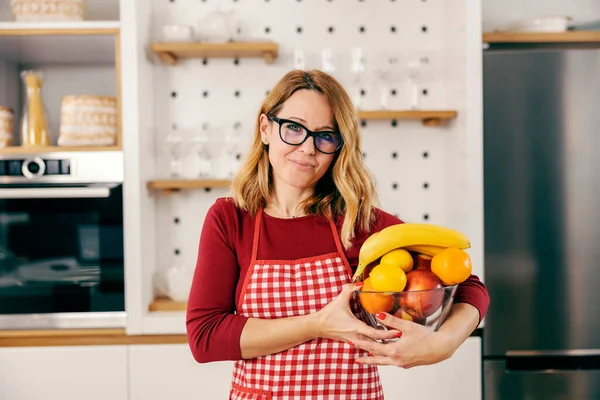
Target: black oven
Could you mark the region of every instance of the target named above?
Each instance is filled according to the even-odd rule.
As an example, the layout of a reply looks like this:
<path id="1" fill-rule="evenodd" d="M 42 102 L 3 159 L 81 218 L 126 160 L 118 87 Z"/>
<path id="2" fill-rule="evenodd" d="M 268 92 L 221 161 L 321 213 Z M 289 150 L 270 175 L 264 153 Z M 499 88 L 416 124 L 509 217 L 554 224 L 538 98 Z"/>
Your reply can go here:
<path id="1" fill-rule="evenodd" d="M 125 326 L 124 279 L 123 191 L 123 152 L 98 151 L 94 152 L 61 152 L 36 155 L 0 155 L 0 330 L 23 329 L 99 328 Z"/>

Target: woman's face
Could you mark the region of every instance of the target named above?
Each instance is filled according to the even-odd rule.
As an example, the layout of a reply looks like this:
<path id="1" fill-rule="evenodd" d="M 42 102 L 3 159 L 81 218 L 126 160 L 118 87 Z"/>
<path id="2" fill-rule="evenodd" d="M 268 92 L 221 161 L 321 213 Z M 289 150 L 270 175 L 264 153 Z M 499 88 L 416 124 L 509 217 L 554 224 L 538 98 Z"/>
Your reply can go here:
<path id="1" fill-rule="evenodd" d="M 324 154 L 316 149 L 313 137 L 308 138 L 303 144 L 295 146 L 287 144 L 281 140 L 279 133 L 280 126 L 277 122 L 269 120 L 267 116 L 261 115 L 260 129 L 263 142 L 269 145 L 269 157 L 273 172 L 273 177 L 276 181 L 276 185 L 281 182 L 293 187 L 304 189 L 315 185 L 328 169 L 334 158 L 334 154 Z M 298 90 L 285 102 L 276 117 L 297 122 L 313 132 L 328 131 L 334 131 L 333 114 L 326 97 L 322 94 L 309 90 Z"/>

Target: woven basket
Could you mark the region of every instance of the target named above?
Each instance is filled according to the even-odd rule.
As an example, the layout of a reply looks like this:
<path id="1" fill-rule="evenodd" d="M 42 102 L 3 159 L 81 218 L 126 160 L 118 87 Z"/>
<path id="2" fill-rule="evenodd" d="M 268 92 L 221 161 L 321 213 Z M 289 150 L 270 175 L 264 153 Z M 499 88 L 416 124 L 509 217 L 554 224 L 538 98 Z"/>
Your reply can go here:
<path id="1" fill-rule="evenodd" d="M 60 132 L 57 144 L 60 146 L 108 146 L 116 144 L 117 134 L 117 103 L 116 98 L 112 97 L 88 95 L 63 96 L 61 110 Z"/>
<path id="2" fill-rule="evenodd" d="M 11 108 L 0 106 L 0 147 L 5 147 L 13 145 L 13 112 Z"/>
<path id="3" fill-rule="evenodd" d="M 13 17 L 15 21 L 29 22 L 34 21 L 80 21 L 84 19 L 85 0 L 11 0 L 11 6 Z"/>

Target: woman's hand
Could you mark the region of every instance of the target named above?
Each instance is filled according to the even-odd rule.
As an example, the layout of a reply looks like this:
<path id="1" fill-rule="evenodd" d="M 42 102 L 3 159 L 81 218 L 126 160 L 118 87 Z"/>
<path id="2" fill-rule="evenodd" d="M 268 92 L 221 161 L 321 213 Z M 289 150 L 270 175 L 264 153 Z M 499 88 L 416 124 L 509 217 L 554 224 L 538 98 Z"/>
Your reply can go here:
<path id="1" fill-rule="evenodd" d="M 373 342 L 373 339 L 390 339 L 396 337 L 399 333 L 395 331 L 378 330 L 357 319 L 351 310 L 350 303 L 353 292 L 361 287 L 362 283 L 358 284 L 346 284 L 340 294 L 333 301 L 316 313 L 314 315 L 314 321 L 316 336 L 340 341 L 353 343 L 359 339 L 364 343 Z"/>
<path id="2" fill-rule="evenodd" d="M 410 368 L 416 366 L 434 364 L 449 358 L 453 353 L 455 349 L 451 348 L 442 335 L 416 323 L 395 317 L 386 313 L 379 313 L 377 316 L 384 325 L 403 333 L 397 341 L 383 344 L 366 340 L 358 340 L 354 342 L 355 347 L 368 351 L 373 356 L 356 358 L 356 362 L 374 365 L 394 365 L 403 368 Z"/>
<path id="3" fill-rule="evenodd" d="M 377 316 L 383 324 L 402 333 L 400 339 L 395 342 L 383 344 L 365 340 L 355 340 L 355 347 L 363 349 L 371 353 L 372 357 L 363 357 L 355 359 L 360 363 L 378 365 L 393 365 L 404 368 L 410 368 L 416 366 L 433 364 L 449 359 L 475 329 L 479 323 L 479 311 L 471 305 L 466 303 L 457 303 L 452 306 L 450 314 L 437 333 L 423 326 L 413 322 L 398 318 L 386 313 L 381 313 Z"/>

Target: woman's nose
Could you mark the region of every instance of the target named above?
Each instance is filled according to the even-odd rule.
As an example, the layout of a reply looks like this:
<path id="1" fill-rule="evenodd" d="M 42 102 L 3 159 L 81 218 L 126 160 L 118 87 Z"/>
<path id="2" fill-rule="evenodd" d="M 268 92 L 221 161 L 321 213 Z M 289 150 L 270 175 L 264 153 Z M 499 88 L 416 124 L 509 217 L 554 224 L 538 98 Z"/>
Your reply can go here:
<path id="1" fill-rule="evenodd" d="M 316 151 L 315 144 L 315 138 L 313 137 L 308 137 L 306 141 L 299 146 L 299 150 L 300 150 L 306 154 L 310 155 L 314 155 Z"/>

